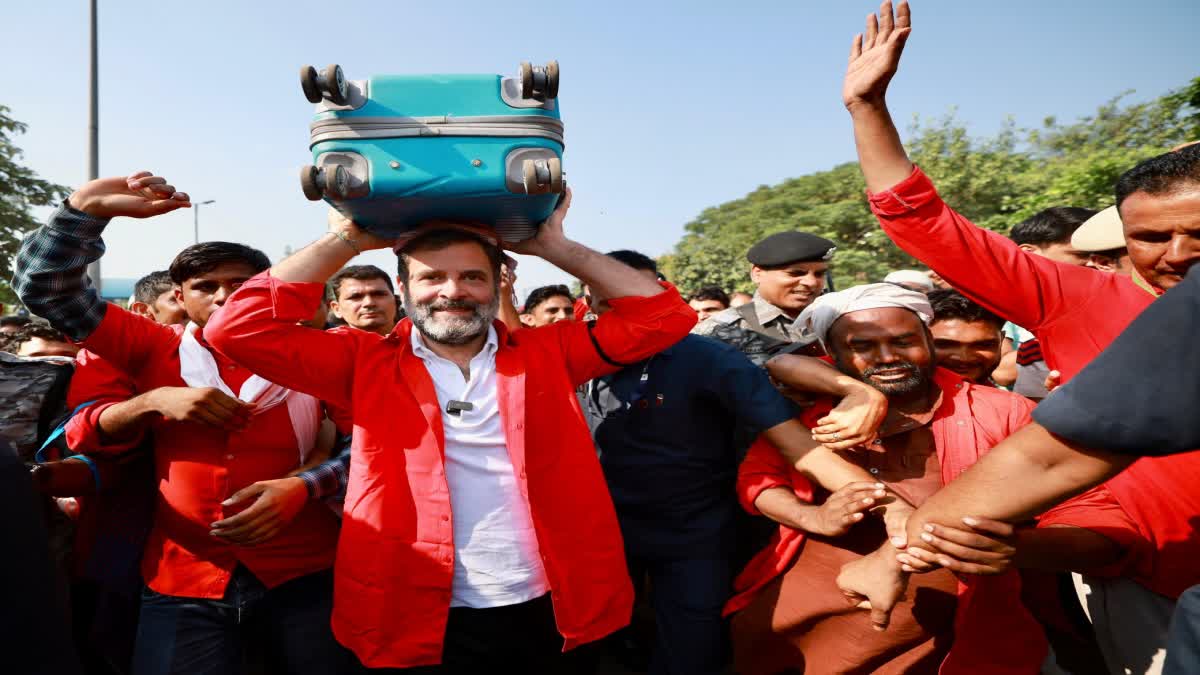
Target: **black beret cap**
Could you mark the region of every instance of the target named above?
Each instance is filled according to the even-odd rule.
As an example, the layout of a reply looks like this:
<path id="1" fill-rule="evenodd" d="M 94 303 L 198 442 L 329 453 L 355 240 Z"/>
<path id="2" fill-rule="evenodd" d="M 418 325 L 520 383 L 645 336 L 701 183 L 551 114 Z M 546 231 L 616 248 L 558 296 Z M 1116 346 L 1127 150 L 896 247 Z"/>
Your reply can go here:
<path id="1" fill-rule="evenodd" d="M 799 262 L 820 262 L 830 260 L 835 250 L 835 243 L 815 235 L 798 231 L 785 231 L 768 236 L 749 249 L 746 257 L 749 262 L 759 267 L 774 267 Z"/>

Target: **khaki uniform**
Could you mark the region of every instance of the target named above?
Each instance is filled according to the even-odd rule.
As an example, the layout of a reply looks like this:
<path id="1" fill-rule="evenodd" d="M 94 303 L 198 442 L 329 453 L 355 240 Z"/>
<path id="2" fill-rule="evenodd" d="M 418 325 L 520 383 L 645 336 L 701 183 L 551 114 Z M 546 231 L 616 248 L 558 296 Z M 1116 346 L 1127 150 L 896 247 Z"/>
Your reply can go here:
<path id="1" fill-rule="evenodd" d="M 800 340 L 800 332 L 792 328 L 793 320 L 777 307 L 764 300 L 756 292 L 751 303 L 725 310 L 712 316 L 700 323 L 692 330 L 693 334 L 711 337 L 732 346 L 740 351 L 757 365 L 762 366 L 772 356 L 788 345 Z"/>

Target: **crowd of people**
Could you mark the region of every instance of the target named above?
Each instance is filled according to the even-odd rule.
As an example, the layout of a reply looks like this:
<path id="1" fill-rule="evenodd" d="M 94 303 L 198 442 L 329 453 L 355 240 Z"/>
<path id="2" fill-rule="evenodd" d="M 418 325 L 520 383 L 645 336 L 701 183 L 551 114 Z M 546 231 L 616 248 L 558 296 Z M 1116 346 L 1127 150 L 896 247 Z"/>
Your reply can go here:
<path id="1" fill-rule="evenodd" d="M 385 240 L 331 210 L 327 234 L 273 266 L 264 253 L 236 242 L 199 242 L 138 282 L 126 306 L 102 302 L 86 275 L 112 217 L 151 218 L 190 205 L 188 195 L 149 171 L 85 183 L 23 241 L 12 285 L 32 315 L 0 318 L 0 393 L 6 406 L 0 468 L 11 513 L 29 514 L 12 528 L 6 635 L 25 644 L 16 672 L 113 674 L 566 673 L 648 672 L 657 675 L 826 673 L 1139 674 L 1200 672 L 1200 414 L 1200 362 L 1190 341 L 1200 323 L 1200 247 L 1200 144 L 1171 149 L 1126 170 L 1114 187 L 1114 205 L 1099 211 L 1064 203 L 1013 225 L 1008 237 L 976 226 L 940 198 L 931 177 L 908 159 L 885 99 L 912 27 L 908 5 L 885 2 L 853 43 L 843 91 L 871 207 L 886 235 L 927 269 L 896 270 L 877 282 L 831 290 L 836 244 L 794 223 L 745 252 L 753 295 L 713 286 L 678 290 L 647 255 L 626 249 L 600 254 L 567 235 L 570 191 L 532 239 L 506 244 L 478 224 L 437 223 Z M 515 264 L 505 251 L 541 257 L 579 282 L 580 293 L 552 284 L 515 298 Z M 350 261 L 375 248 L 396 252 L 396 273 Z"/>

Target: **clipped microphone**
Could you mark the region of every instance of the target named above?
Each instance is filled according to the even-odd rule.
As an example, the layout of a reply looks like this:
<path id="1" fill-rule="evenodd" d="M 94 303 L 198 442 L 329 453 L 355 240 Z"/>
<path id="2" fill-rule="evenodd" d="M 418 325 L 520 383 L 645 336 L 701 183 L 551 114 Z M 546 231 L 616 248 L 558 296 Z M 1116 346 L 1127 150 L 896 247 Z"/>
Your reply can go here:
<path id="1" fill-rule="evenodd" d="M 461 416 L 462 411 L 472 411 L 474 407 L 473 403 L 462 401 L 452 400 L 447 402 L 445 413 L 456 416 Z"/>

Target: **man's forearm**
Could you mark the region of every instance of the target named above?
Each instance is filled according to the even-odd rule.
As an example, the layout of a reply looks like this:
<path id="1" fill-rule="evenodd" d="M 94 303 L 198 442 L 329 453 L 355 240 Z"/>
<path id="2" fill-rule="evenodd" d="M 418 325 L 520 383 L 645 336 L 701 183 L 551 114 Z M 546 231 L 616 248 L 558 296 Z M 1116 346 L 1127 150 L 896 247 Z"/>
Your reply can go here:
<path id="1" fill-rule="evenodd" d="M 328 233 L 298 252 L 274 265 L 270 270 L 271 276 L 285 282 L 324 283 L 355 256 L 356 252 L 347 242 L 340 239 L 336 234 Z"/>
<path id="2" fill-rule="evenodd" d="M 1040 513 L 1051 506 L 1107 480 L 1128 465 L 1134 458 L 1073 447 L 1037 424 L 1030 424 L 1011 436 L 924 503 L 908 522 L 909 541 L 918 541 L 926 522 L 948 525 L 960 523 L 963 517 L 976 516 L 1009 522 L 1016 522 Z"/>
<path id="3" fill-rule="evenodd" d="M 155 391 L 150 391 L 109 407 L 102 411 L 97 422 L 103 441 L 121 441 L 136 437 L 155 416 L 160 414 L 155 404 Z"/>
<path id="4" fill-rule="evenodd" d="M 913 166 L 905 151 L 899 135 L 884 101 L 880 101 L 855 103 L 849 110 L 853 123 L 856 144 L 860 165 L 868 190 L 873 193 L 886 191 L 908 177 L 912 172 Z"/>
<path id="5" fill-rule="evenodd" d="M 46 224 L 26 236 L 17 257 L 12 285 L 23 303 L 33 313 L 46 319 L 54 326 L 76 340 L 85 340 L 103 321 L 106 305 L 95 290 L 86 274 L 87 265 L 101 258 L 105 248 L 100 236 L 109 220 L 92 216 L 65 203 L 53 213 Z"/>
<path id="6" fill-rule="evenodd" d="M 632 269 L 620 262 L 574 241 L 566 240 L 541 253 L 543 258 L 565 272 L 579 279 L 599 295 L 609 298 L 632 297 L 638 296 L 645 297 L 657 295 L 665 290 L 657 282 L 649 279 L 644 275 L 635 273 Z"/>
<path id="7" fill-rule="evenodd" d="M 762 432 L 764 436 L 771 442 L 798 472 L 832 492 L 852 482 L 861 481 L 876 481 L 867 471 L 814 441 L 809 430 L 796 420 L 790 420 Z"/>
<path id="8" fill-rule="evenodd" d="M 802 502 L 788 487 L 773 487 L 762 491 L 755 500 L 754 505 L 761 514 L 776 522 L 791 528 L 806 532 L 811 532 L 811 519 L 819 507 Z"/>
<path id="9" fill-rule="evenodd" d="M 1121 545 L 1105 536 L 1089 529 L 1077 527 L 1053 526 L 1020 530 L 1016 534 L 1014 565 L 1019 568 L 1052 571 L 1067 571 L 1084 572 L 1117 562 L 1125 552 Z"/>
<path id="10" fill-rule="evenodd" d="M 844 374 L 831 365 L 819 359 L 800 355 L 787 354 L 774 357 L 767 362 L 766 367 L 770 375 L 778 381 L 796 389 L 816 394 L 843 398 L 855 389 L 869 387 L 862 382 Z"/>

